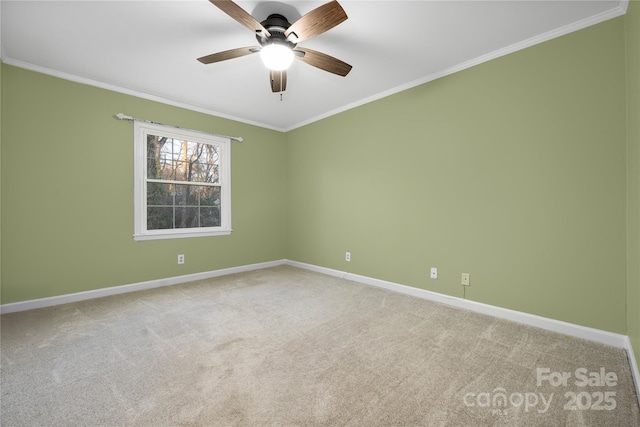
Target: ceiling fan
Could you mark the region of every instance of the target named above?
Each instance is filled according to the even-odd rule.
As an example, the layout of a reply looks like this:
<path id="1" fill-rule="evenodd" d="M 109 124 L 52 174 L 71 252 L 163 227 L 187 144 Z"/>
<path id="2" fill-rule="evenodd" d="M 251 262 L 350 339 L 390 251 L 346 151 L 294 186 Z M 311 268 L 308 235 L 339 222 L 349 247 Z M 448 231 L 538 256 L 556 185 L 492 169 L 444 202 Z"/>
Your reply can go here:
<path id="1" fill-rule="evenodd" d="M 325 71 L 341 76 L 346 76 L 351 70 L 352 66 L 334 57 L 311 49 L 298 47 L 298 43 L 323 33 L 345 21 L 348 17 L 337 1 L 333 0 L 311 11 L 292 24 L 283 16 L 279 14 L 270 14 L 265 21 L 260 22 L 231 0 L 208 0 L 214 5 L 244 26 L 255 32 L 259 46 L 252 46 L 233 49 L 208 55 L 198 58 L 203 64 L 210 64 L 259 52 L 270 71 L 270 85 L 272 92 L 283 92 L 286 88 L 287 77 L 286 70 L 294 58 Z"/>

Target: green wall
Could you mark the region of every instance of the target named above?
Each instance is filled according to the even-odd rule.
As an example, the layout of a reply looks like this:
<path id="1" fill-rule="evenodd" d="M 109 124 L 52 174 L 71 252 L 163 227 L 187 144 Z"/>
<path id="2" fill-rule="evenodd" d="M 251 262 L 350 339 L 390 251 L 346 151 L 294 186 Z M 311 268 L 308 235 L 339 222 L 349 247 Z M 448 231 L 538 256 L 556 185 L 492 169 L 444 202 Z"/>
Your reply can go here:
<path id="1" fill-rule="evenodd" d="M 29 71 L 4 64 L 2 162 L 3 183 L 2 204 L 2 304 L 26 300 L 280 259 L 285 258 L 285 143 L 282 133 L 231 121 Z M 244 143 L 232 142 L 232 235 L 227 236 L 135 242 L 133 237 L 133 124 L 112 117 L 119 112 L 138 117 L 199 130 L 244 137 Z M 185 265 L 177 265 L 177 254 L 185 254 Z"/>
<path id="2" fill-rule="evenodd" d="M 617 333 L 626 333 L 626 220 L 625 35 L 622 17 L 518 52 L 380 100 L 289 132 L 287 155 L 287 258 L 368 276 Z M 462 272 L 470 273 L 471 283 L 465 294 L 459 279 Z M 439 280 L 428 279 L 430 266 L 439 267 Z M 352 262 L 344 262 L 345 251 L 351 251 Z"/>
<path id="3" fill-rule="evenodd" d="M 628 152 L 628 183 L 627 190 L 628 194 L 627 221 L 628 230 L 627 281 L 627 333 L 633 346 L 637 365 L 640 366 L 640 1 L 631 1 L 625 18 L 626 40 L 627 74 L 627 130 Z"/>

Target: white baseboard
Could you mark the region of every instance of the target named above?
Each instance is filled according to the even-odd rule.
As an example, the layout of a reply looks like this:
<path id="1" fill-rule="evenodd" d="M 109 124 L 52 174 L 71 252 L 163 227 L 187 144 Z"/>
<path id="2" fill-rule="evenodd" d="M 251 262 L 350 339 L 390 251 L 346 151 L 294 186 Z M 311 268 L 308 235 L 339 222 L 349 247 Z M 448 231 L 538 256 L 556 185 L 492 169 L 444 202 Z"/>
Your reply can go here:
<path id="1" fill-rule="evenodd" d="M 631 368 L 632 374 L 633 379 L 635 384 L 636 394 L 639 403 L 640 405 L 640 371 L 637 363 L 636 362 L 635 356 L 631 341 L 627 335 L 626 340 L 626 346 L 625 346 Z"/>
<path id="2" fill-rule="evenodd" d="M 136 283 L 93 290 L 45 298 L 24 301 L 0 305 L 0 314 L 4 314 L 58 305 L 114 295 L 172 285 L 222 276 L 244 272 L 272 267 L 285 264 L 287 260 L 278 260 L 276 261 L 266 262 L 222 269 L 167 278 Z"/>

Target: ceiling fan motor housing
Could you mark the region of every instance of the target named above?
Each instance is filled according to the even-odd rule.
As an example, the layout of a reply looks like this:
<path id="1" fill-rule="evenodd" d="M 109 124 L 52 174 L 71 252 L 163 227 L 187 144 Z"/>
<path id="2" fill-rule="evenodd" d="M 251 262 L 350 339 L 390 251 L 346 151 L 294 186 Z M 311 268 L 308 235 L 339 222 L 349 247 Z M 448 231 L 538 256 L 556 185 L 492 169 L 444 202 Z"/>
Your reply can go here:
<path id="1" fill-rule="evenodd" d="M 276 14 L 270 14 L 267 19 L 261 22 L 261 25 L 268 30 L 271 35 L 272 36 L 266 37 L 259 32 L 256 34 L 256 38 L 260 45 L 264 47 L 269 44 L 281 44 L 291 49 L 295 48 L 297 44 L 292 42 L 285 37 L 285 32 L 291 25 L 284 15 Z"/>

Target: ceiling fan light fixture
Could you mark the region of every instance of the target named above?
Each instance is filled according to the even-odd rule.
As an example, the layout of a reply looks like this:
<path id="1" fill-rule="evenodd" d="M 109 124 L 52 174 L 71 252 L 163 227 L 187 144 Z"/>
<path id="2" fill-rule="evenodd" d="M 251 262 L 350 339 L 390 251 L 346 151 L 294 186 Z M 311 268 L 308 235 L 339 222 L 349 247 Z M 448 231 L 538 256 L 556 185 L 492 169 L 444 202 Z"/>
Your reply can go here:
<path id="1" fill-rule="evenodd" d="M 260 52 L 261 59 L 267 68 L 274 71 L 283 71 L 289 68 L 294 59 L 294 54 L 291 48 L 279 43 L 272 43 L 263 47 Z"/>

